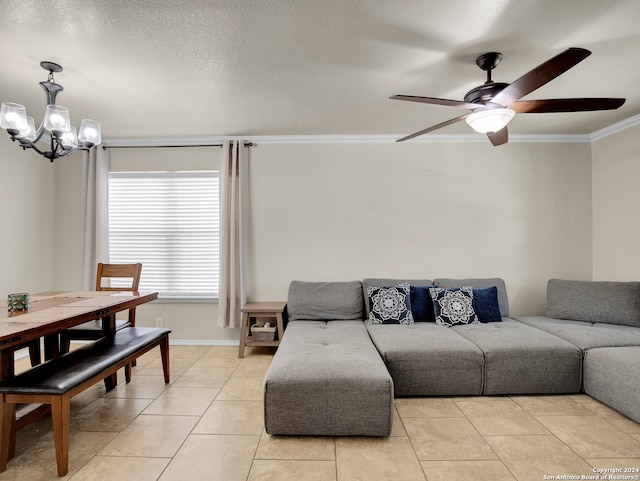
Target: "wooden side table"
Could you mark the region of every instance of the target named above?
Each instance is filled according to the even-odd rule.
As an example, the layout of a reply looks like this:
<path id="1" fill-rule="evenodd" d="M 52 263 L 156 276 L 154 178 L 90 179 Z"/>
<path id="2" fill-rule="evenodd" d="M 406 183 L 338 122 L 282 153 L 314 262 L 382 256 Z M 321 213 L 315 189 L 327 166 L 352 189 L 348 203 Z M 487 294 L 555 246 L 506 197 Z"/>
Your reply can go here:
<path id="1" fill-rule="evenodd" d="M 278 346 L 282 337 L 284 332 L 283 319 L 283 313 L 286 306 L 286 302 L 250 302 L 241 308 L 242 317 L 241 324 L 241 331 L 239 349 L 239 358 L 244 358 L 245 346 Z M 258 342 L 254 341 L 251 332 L 252 319 L 258 318 L 273 318 L 277 327 L 276 331 L 277 335 L 277 339 L 272 341 L 264 341 Z"/>

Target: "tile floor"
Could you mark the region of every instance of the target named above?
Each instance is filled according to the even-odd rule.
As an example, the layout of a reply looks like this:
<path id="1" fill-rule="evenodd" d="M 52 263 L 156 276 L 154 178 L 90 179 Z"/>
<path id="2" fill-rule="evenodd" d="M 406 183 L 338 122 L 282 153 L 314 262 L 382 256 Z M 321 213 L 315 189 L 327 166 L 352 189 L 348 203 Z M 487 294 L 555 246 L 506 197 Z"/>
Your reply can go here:
<path id="1" fill-rule="evenodd" d="M 140 358 L 130 385 L 121 383 L 108 395 L 100 383 L 72 399 L 70 472 L 64 479 L 75 481 L 184 481 L 386 481 L 483 481 L 564 479 L 595 475 L 593 468 L 640 468 L 640 425 L 584 395 L 432 398 L 397 398 L 393 434 L 387 438 L 280 437 L 267 435 L 263 430 L 262 381 L 274 351 L 248 347 L 245 359 L 238 359 L 236 347 L 171 346 L 172 384 L 164 385 L 158 352 L 152 352 Z M 52 431 L 46 418 L 18 432 L 17 455 L 0 476 L 1 481 L 57 480 Z"/>

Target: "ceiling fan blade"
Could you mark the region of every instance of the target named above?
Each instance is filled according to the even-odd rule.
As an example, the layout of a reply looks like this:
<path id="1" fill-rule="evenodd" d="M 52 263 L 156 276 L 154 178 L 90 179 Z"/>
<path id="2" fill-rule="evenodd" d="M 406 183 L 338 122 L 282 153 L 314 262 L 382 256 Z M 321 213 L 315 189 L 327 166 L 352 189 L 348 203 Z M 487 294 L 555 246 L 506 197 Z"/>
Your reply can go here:
<path id="1" fill-rule="evenodd" d="M 504 144 L 508 142 L 508 129 L 505 125 L 505 127 L 499 131 L 495 132 L 490 132 L 486 134 L 489 139 L 494 146 L 498 146 Z"/>
<path id="2" fill-rule="evenodd" d="M 581 48 L 570 48 L 559 54 L 526 73 L 505 88 L 492 99 L 492 102 L 507 106 L 516 101 L 552 80 L 571 68 L 590 55 L 591 51 Z"/>
<path id="3" fill-rule="evenodd" d="M 424 134 L 441 128 L 458 122 L 463 120 L 467 118 L 470 114 L 465 114 L 465 115 L 455 118 L 427 128 L 397 140 L 396 142 L 402 142 L 416 137 Z"/>
<path id="4" fill-rule="evenodd" d="M 475 104 L 462 101 L 453 100 L 429 97 L 425 97 L 404 95 L 396 95 L 389 97 L 389 99 L 409 101 L 432 104 L 472 109 L 476 109 L 485 106 L 482 104 Z"/>
<path id="5" fill-rule="evenodd" d="M 541 100 L 519 101 L 512 103 L 509 107 L 519 113 L 541 113 L 564 112 L 592 111 L 601 110 L 610 110 L 619 108 L 626 100 L 622 98 L 571 98 L 569 99 L 551 99 Z"/>

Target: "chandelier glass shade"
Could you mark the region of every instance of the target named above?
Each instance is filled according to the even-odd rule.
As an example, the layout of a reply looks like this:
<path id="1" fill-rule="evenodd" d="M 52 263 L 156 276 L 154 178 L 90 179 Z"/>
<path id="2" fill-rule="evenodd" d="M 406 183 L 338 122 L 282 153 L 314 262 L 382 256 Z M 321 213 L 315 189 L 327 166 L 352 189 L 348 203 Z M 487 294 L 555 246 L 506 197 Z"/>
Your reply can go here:
<path id="1" fill-rule="evenodd" d="M 516 111 L 506 108 L 491 108 L 487 109 L 477 110 L 466 118 L 466 123 L 476 131 L 483 134 L 497 132 L 503 129 L 511 120 L 515 115 Z"/>
<path id="2" fill-rule="evenodd" d="M 99 122 L 88 119 L 83 119 L 78 130 L 71 124 L 68 109 L 55 103 L 57 94 L 63 91 L 63 87 L 55 82 L 52 74 L 62 71 L 62 67 L 52 62 L 45 61 L 40 64 L 42 68 L 49 71 L 48 81 L 39 82 L 47 97 L 46 109 L 41 125 L 36 130 L 34 118 L 27 115 L 25 107 L 19 104 L 8 102 L 3 102 L 0 111 L 0 127 L 6 129 L 12 140 L 17 141 L 23 149 L 30 148 L 52 161 L 60 157 L 66 156 L 77 150 L 87 150 L 101 142 L 101 131 Z M 42 141 L 48 143 L 49 149 L 39 147 L 35 144 Z M 48 138 L 44 137 L 45 133 L 48 133 Z"/>

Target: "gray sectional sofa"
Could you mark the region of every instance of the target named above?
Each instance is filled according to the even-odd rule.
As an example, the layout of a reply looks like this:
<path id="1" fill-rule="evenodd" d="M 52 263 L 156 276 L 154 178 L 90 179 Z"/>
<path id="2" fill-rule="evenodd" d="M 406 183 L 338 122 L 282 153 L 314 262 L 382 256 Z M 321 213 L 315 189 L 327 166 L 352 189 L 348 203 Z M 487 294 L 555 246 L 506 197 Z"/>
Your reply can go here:
<path id="1" fill-rule="evenodd" d="M 288 325 L 264 381 L 265 428 L 268 434 L 291 435 L 349 435 L 386 436 L 390 434 L 393 420 L 393 400 L 395 396 L 436 396 L 587 393 L 640 423 L 640 283 L 599 282 L 550 280 L 547 287 L 547 316 L 509 318 L 509 303 L 504 281 L 498 278 L 478 279 L 440 279 L 432 280 L 374 279 L 346 282 L 291 282 L 288 298 Z M 449 327 L 418 319 L 408 325 L 369 323 L 369 288 L 394 286 L 404 282 L 416 287 L 437 286 L 449 289 L 467 286 L 477 289 L 496 286 L 500 322 L 460 324 Z"/>

